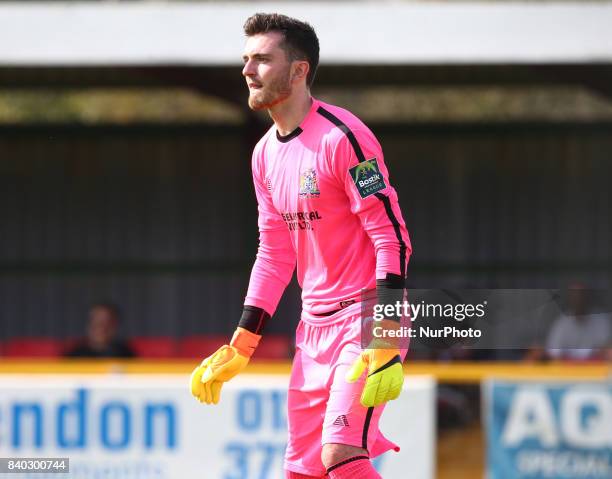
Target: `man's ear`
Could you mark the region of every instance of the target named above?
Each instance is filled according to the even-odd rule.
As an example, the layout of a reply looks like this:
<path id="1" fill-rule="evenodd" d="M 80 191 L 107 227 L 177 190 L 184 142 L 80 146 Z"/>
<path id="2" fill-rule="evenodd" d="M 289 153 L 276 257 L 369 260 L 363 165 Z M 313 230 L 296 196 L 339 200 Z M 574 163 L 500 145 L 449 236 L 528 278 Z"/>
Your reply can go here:
<path id="1" fill-rule="evenodd" d="M 295 82 L 303 79 L 305 80 L 308 74 L 309 70 L 309 63 L 306 61 L 296 61 L 294 64 L 294 69 L 292 77 L 292 81 Z"/>

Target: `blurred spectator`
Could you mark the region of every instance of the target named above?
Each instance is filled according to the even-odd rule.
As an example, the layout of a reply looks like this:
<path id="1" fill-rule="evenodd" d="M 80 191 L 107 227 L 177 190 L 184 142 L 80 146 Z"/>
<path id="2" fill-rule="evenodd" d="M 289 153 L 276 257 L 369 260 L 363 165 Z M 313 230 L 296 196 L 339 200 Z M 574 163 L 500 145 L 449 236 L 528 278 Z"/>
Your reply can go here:
<path id="1" fill-rule="evenodd" d="M 553 323 L 546 342 L 546 354 L 553 359 L 584 360 L 605 359 L 606 349 L 612 340 L 612 332 L 610 316 L 604 313 L 594 314 L 590 311 L 590 300 L 588 292 L 580 283 L 568 291 L 568 313 L 560 315 L 558 319 Z"/>
<path id="2" fill-rule="evenodd" d="M 111 357 L 122 358 L 130 358 L 135 356 L 133 351 L 126 342 L 118 338 L 117 335 L 120 318 L 120 313 L 119 309 L 116 305 L 109 303 L 98 303 L 91 306 L 89 313 L 89 320 L 86 339 L 71 350 L 67 352 L 66 356 L 70 357 L 105 358 Z"/>

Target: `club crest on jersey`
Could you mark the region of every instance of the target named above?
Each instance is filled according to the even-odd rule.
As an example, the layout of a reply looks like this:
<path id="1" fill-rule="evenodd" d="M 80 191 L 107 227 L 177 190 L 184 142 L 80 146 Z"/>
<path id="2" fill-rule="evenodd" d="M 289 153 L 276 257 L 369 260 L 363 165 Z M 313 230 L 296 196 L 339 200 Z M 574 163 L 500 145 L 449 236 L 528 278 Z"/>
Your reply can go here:
<path id="1" fill-rule="evenodd" d="M 349 169 L 351 177 L 356 186 L 359 193 L 362 199 L 372 195 L 386 188 L 383 176 L 379 169 L 376 158 L 372 158 L 372 159 L 360 162 L 355 166 Z"/>
<path id="2" fill-rule="evenodd" d="M 313 168 L 308 168 L 301 172 L 300 179 L 300 183 L 299 196 L 304 198 L 313 197 L 320 197 L 320 192 L 318 186 L 316 170 Z"/>

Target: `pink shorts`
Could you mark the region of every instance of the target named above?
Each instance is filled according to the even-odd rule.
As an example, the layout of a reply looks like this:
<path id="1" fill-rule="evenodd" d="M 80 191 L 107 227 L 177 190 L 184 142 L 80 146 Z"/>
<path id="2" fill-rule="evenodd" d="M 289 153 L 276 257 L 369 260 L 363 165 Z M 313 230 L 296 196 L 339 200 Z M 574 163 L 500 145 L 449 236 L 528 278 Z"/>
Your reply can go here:
<path id="1" fill-rule="evenodd" d="M 361 346 L 360 311 L 357 304 L 326 318 L 329 322 L 323 325 L 310 323 L 308 314 L 303 313 L 296 332 L 296 350 L 290 380 L 288 395 L 288 427 L 289 435 L 284 464 L 286 470 L 313 476 L 325 476 L 326 470 L 321 460 L 322 445 L 330 443 L 346 444 L 367 449 L 370 457 L 375 457 L 391 449 L 399 451 L 399 447 L 384 437 L 378 427 L 380 417 L 384 409 L 384 405 L 373 408 L 365 408 L 359 403 L 366 375 L 354 383 L 346 383 L 345 373 L 362 351 Z"/>

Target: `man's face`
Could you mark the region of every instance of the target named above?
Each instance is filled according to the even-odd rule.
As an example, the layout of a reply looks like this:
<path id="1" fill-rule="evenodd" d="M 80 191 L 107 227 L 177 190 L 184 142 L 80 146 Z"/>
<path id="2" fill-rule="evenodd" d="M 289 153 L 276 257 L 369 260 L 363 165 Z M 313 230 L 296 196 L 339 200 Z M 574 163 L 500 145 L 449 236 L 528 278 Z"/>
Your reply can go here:
<path id="1" fill-rule="evenodd" d="M 92 346 L 102 348 L 107 346 L 114 338 L 116 332 L 117 322 L 111 311 L 104 307 L 93 307 L 89 314 L 89 323 L 88 332 L 89 340 Z"/>
<path id="2" fill-rule="evenodd" d="M 249 90 L 248 104 L 251 109 L 256 110 L 268 109 L 286 100 L 292 94 L 291 73 L 292 62 L 288 60 L 286 52 L 281 47 L 283 35 L 277 32 L 269 32 L 248 37 L 243 56 L 244 66 L 242 73 L 245 77 Z"/>

